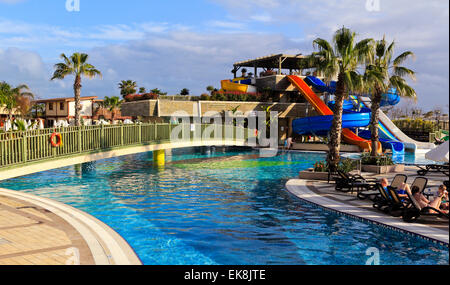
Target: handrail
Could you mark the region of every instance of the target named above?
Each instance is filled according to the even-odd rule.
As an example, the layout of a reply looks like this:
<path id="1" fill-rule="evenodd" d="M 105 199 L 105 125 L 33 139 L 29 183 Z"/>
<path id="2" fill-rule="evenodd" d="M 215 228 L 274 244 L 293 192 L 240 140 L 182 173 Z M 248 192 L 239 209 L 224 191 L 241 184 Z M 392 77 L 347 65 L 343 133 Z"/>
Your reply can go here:
<path id="1" fill-rule="evenodd" d="M 42 161 L 68 156 L 117 148 L 130 146 L 154 144 L 171 142 L 172 131 L 175 127 L 181 125 L 167 124 L 122 124 L 119 125 L 83 126 L 79 127 L 51 128 L 39 130 L 33 130 L 21 132 L 10 132 L 0 134 L 0 169 L 12 166 L 21 165 L 31 162 Z M 217 138 L 232 140 L 237 141 L 237 136 L 238 132 L 245 134 L 242 139 L 246 140 L 254 133 L 250 130 L 240 126 L 228 125 L 216 125 L 210 136 L 205 139 L 217 141 Z M 200 124 L 181 124 L 192 132 L 186 136 L 180 136 L 179 139 L 183 141 L 192 141 L 205 140 L 204 136 L 199 134 L 203 134 L 210 124 Z M 50 142 L 50 136 L 55 132 L 60 133 L 62 138 L 62 145 L 59 147 L 53 147 Z M 231 134 L 232 138 L 224 137 Z"/>

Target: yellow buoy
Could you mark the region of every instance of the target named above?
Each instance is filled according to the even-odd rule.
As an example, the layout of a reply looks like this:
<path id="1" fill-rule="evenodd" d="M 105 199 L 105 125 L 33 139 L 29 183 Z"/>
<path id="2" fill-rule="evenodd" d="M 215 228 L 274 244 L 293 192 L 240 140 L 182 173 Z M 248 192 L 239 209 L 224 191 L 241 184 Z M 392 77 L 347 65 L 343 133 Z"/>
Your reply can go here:
<path id="1" fill-rule="evenodd" d="M 165 165 L 165 150 L 157 150 L 153 151 L 153 162 L 154 166 L 156 166 L 160 167 Z"/>

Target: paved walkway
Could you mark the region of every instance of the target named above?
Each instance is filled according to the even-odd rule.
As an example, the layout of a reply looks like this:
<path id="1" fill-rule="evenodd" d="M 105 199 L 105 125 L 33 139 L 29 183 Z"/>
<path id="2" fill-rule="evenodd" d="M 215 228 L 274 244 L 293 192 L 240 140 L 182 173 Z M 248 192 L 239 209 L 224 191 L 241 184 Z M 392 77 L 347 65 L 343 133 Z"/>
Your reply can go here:
<path id="1" fill-rule="evenodd" d="M 334 189 L 334 184 L 328 184 L 327 182 L 319 181 L 293 179 L 288 182 L 286 186 L 289 191 L 300 198 L 327 208 L 362 218 L 421 235 L 445 243 L 449 244 L 449 220 L 444 218 L 430 217 L 421 217 L 414 223 L 404 223 L 401 217 L 393 217 L 373 208 L 371 200 L 361 200 L 356 197 L 356 193 L 347 193 L 339 192 Z M 428 186 L 432 193 L 436 193 L 438 188 L 447 177 L 440 174 L 430 174 L 426 176 L 429 179 Z M 404 173 L 409 176 L 407 183 L 411 184 L 417 176 L 417 168 L 407 166 Z M 377 175 L 363 173 L 363 176 L 368 177 L 380 178 L 385 177 L 391 181 L 395 174 Z"/>
<path id="2" fill-rule="evenodd" d="M 87 244 L 77 230 L 57 215 L 38 206 L 16 199 L 10 198 L 0 195 L 0 265 L 67 265 L 76 264 L 91 265 L 95 263 L 91 252 Z"/>
<path id="3" fill-rule="evenodd" d="M 79 210 L 52 200 L 10 190 L 0 189 L 0 265 L 116 265 L 141 265 L 140 261 L 130 246 L 114 231 L 102 222 Z"/>

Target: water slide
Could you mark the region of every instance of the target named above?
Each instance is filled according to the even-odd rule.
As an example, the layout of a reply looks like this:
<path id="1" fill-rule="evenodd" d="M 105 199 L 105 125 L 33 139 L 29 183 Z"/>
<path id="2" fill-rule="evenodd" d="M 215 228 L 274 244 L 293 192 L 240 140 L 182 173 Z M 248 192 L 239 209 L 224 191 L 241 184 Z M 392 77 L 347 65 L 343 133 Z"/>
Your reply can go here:
<path id="1" fill-rule="evenodd" d="M 333 116 L 333 112 L 316 94 L 308 85 L 303 79 L 294 75 L 290 75 L 292 76 L 287 76 L 290 81 L 305 97 L 314 107 L 315 109 L 321 116 L 310 120 L 327 120 Z M 348 128 L 343 128 L 342 132 L 342 136 L 345 142 L 355 145 L 359 146 L 360 149 L 364 151 L 371 151 L 371 142 L 362 138 L 358 136 Z M 382 146 L 379 144 L 378 152 L 382 152 Z M 294 130 L 295 128 L 295 121 L 303 119 L 298 119 L 294 121 Z M 321 117 L 326 116 L 328 117 Z"/>
<path id="2" fill-rule="evenodd" d="M 433 143 L 425 143 L 416 141 L 410 138 L 397 127 L 382 110 L 380 110 L 379 119 L 379 127 L 380 141 L 384 146 L 386 148 L 390 148 L 394 154 L 401 152 L 401 145 L 399 142 L 403 143 L 403 148 L 410 151 L 415 152 L 419 150 L 426 151 L 435 147 Z M 336 88 L 336 82 L 331 82 L 329 86 L 319 79 L 310 75 L 304 80 L 310 85 L 311 85 L 320 92 L 327 92 L 334 95 Z M 358 106 L 362 109 L 371 109 L 371 99 L 367 96 L 364 97 L 360 96 L 360 102 L 357 96 L 350 96 L 350 100 L 346 100 L 344 103 L 344 110 L 348 110 Z M 392 106 L 398 104 L 401 98 L 397 93 L 395 89 L 391 89 L 388 93 L 384 94 L 381 102 L 381 106 Z M 368 134 L 363 132 L 363 137 L 368 139 Z"/>
<path id="3" fill-rule="evenodd" d="M 319 116 L 302 118 L 294 120 L 293 125 L 293 131 L 300 135 L 307 135 L 326 136 L 331 128 L 332 125 L 333 115 L 326 115 L 322 116 Z M 354 128 L 365 127 L 370 124 L 370 113 L 347 113 L 342 115 L 342 128 Z"/>
<path id="4" fill-rule="evenodd" d="M 425 152 L 436 147 L 433 143 L 428 143 L 416 141 L 412 139 L 402 132 L 389 118 L 381 109 L 379 115 L 379 124 L 380 136 L 382 139 L 395 140 L 402 142 L 405 146 L 406 150 L 414 152 Z M 371 108 L 371 102 L 370 98 L 366 97 L 360 97 L 361 107 Z M 357 96 L 351 96 L 351 99 L 358 101 Z"/>
<path id="5" fill-rule="evenodd" d="M 385 126 L 380 122 L 379 125 L 379 140 L 382 145 L 384 149 L 390 149 L 393 155 L 399 156 L 400 155 L 404 155 L 405 151 L 405 144 L 399 141 L 395 136 L 391 134 L 389 130 L 387 130 Z M 357 109 L 358 105 L 358 100 L 351 96 L 350 97 L 351 100 L 344 100 L 344 106 L 343 104 L 344 113 L 355 112 L 351 110 Z M 368 130 L 358 130 L 358 136 L 371 141 L 371 132 Z M 364 106 L 359 107 L 361 113 L 371 113 L 370 109 Z M 334 106 L 334 102 L 329 102 L 328 106 L 333 110 Z M 370 124 L 370 119 L 368 124 Z"/>
<path id="6" fill-rule="evenodd" d="M 221 85 L 222 89 L 220 90 L 231 92 L 242 92 L 246 93 L 257 92 L 257 91 L 256 87 L 252 85 L 252 79 L 245 78 L 241 77 L 243 78 L 238 78 L 231 80 L 223 80 L 221 81 Z"/>

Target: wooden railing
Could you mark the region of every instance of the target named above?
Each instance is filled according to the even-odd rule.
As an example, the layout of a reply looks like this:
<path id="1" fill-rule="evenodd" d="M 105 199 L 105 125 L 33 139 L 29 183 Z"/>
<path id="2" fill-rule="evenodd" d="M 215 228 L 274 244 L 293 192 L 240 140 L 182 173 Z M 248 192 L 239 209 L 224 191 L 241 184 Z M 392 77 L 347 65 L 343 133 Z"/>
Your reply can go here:
<path id="1" fill-rule="evenodd" d="M 180 125 L 162 124 L 133 124 L 129 125 L 112 125 L 54 128 L 21 132 L 16 132 L 0 133 L 0 169 L 6 167 L 20 165 L 32 162 L 47 160 L 72 155 L 102 151 L 121 147 L 165 143 L 171 142 L 171 134 L 173 129 Z M 217 140 L 217 135 L 221 138 L 225 138 L 225 134 L 232 134 L 232 139 L 236 139 L 238 132 L 244 134 L 244 141 L 249 137 L 249 130 L 243 128 L 230 125 L 216 125 L 210 136 L 206 137 L 198 136 L 196 137 L 192 134 L 204 134 L 205 129 L 212 125 L 202 124 L 195 124 L 193 125 L 183 125 L 185 130 L 189 130 L 190 134 L 184 136 L 184 141 L 203 140 Z M 61 134 L 63 145 L 54 148 L 50 142 L 50 137 L 55 132 Z M 183 141 L 183 136 L 181 132 L 178 139 Z"/>

